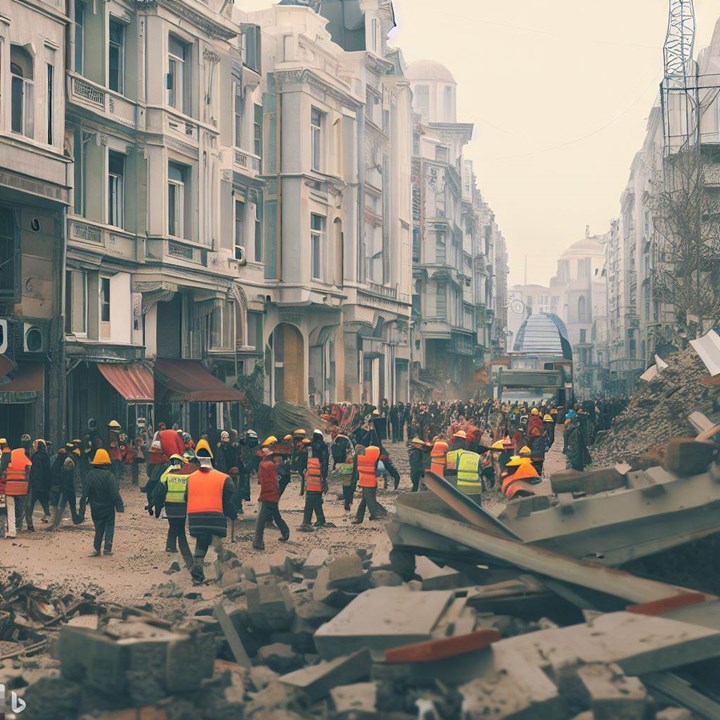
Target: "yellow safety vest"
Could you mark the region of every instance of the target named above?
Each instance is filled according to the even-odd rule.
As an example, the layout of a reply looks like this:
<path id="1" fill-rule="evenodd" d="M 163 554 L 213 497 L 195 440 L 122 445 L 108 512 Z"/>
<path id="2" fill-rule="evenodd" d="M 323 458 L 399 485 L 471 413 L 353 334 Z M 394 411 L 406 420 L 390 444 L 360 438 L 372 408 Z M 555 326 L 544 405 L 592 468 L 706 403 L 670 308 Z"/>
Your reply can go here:
<path id="1" fill-rule="evenodd" d="M 186 503 L 186 498 L 187 484 L 189 475 L 185 474 L 179 474 L 173 469 L 169 469 L 161 476 L 160 481 L 167 486 L 167 491 L 165 503 Z"/>
<path id="2" fill-rule="evenodd" d="M 460 488 L 467 488 L 463 492 L 467 492 L 471 489 L 477 493 L 482 493 L 482 485 L 480 472 L 481 456 L 477 453 L 466 451 L 459 451 L 458 465 L 457 486 Z"/>
<path id="3" fill-rule="evenodd" d="M 446 455 L 446 469 L 449 473 L 454 474 L 457 469 L 458 465 L 458 458 L 460 454 L 464 450 L 459 449 L 450 451 Z"/>

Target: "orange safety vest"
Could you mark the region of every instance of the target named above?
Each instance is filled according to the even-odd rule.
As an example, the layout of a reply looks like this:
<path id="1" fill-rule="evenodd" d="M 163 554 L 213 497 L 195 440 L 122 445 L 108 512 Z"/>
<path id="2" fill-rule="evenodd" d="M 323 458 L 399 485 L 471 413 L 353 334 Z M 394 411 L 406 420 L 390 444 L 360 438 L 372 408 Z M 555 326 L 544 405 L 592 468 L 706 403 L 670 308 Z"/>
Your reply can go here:
<path id="1" fill-rule="evenodd" d="M 317 492 L 322 492 L 323 488 L 322 481 L 322 472 L 321 463 L 319 458 L 308 458 L 306 473 L 306 491 Z"/>
<path id="2" fill-rule="evenodd" d="M 433 446 L 431 453 L 431 464 L 430 471 L 441 477 L 444 477 L 446 464 L 446 457 L 448 450 L 448 446 L 447 442 L 441 441 L 437 441 Z"/>
<path id="3" fill-rule="evenodd" d="M 217 470 L 197 470 L 188 477 L 187 492 L 187 515 L 198 513 L 223 513 L 223 490 L 227 475 Z"/>
<path id="4" fill-rule="evenodd" d="M 376 446 L 368 446 L 365 451 L 365 455 L 357 455 L 357 468 L 359 476 L 358 486 L 365 488 L 376 488 L 378 484 L 378 480 L 376 474 L 378 461 L 380 457 L 380 449 Z"/>
<path id="5" fill-rule="evenodd" d="M 5 492 L 7 496 L 12 497 L 26 496 L 28 493 L 28 478 L 27 469 L 31 466 L 31 462 L 22 447 L 11 451 L 11 459 L 6 471 L 6 485 Z"/>

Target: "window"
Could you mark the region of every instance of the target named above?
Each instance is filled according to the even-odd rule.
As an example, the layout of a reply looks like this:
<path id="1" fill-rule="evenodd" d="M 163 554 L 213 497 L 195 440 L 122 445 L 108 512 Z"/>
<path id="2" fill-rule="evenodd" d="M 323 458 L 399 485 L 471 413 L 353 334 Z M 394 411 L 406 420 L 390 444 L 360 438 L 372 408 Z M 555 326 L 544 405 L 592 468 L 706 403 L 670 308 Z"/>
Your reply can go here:
<path id="1" fill-rule="evenodd" d="M 580 296 L 578 303 L 578 320 L 581 322 L 586 322 L 587 318 L 587 305 L 585 296 Z"/>
<path id="2" fill-rule="evenodd" d="M 427 120 L 429 115 L 429 87 L 426 85 L 420 85 L 415 88 L 415 108 L 417 112 L 423 116 L 423 119 Z"/>
<path id="3" fill-rule="evenodd" d="M 84 32 L 85 8 L 84 4 L 78 0 L 75 0 L 75 26 L 74 30 L 75 38 L 75 48 L 74 69 L 78 74 L 82 74 L 84 65 L 83 61 L 84 55 Z"/>
<path id="4" fill-rule="evenodd" d="M 123 227 L 124 223 L 124 188 L 125 158 L 120 152 L 108 151 L 108 183 L 107 220 L 108 224 L 118 227 Z"/>
<path id="5" fill-rule="evenodd" d="M 7 208 L 0 208 L 0 298 L 6 299 L 15 297 L 16 286 L 16 279 L 19 275 L 19 249 L 17 245 L 17 236 L 14 212 Z"/>
<path id="6" fill-rule="evenodd" d="M 167 85 L 168 97 L 168 104 L 180 112 L 189 115 L 191 114 L 191 77 L 190 46 L 170 34 L 169 39 L 169 51 Z"/>
<path id="7" fill-rule="evenodd" d="M 376 18 L 372 18 L 370 25 L 370 50 L 376 54 L 378 50 L 378 37 L 379 33 L 378 26 L 378 22 Z"/>
<path id="8" fill-rule="evenodd" d="M 212 315 L 211 336 L 211 347 L 215 349 L 226 350 L 231 350 L 235 349 L 236 305 L 235 301 L 225 301 L 223 304 L 215 308 Z"/>
<path id="9" fill-rule="evenodd" d="M 254 244 L 254 258 L 256 262 L 262 262 L 263 260 L 262 244 L 263 214 L 263 207 L 262 194 L 258 194 L 255 211 Z"/>
<path id="10" fill-rule="evenodd" d="M 34 136 L 34 76 L 33 59 L 29 52 L 20 46 L 11 45 L 11 127 L 12 131 L 31 138 Z"/>
<path id="11" fill-rule="evenodd" d="M 110 278 L 106 277 L 100 277 L 100 322 L 110 322 L 110 305 L 111 301 L 110 288 Z"/>
<path id="12" fill-rule="evenodd" d="M 322 163 L 323 159 L 322 146 L 322 135 L 324 115 L 320 110 L 312 107 L 311 116 L 311 139 L 312 161 L 312 169 L 316 171 L 322 171 Z"/>
<path id="13" fill-rule="evenodd" d="M 234 86 L 235 89 L 234 94 L 234 145 L 237 147 L 242 147 L 242 142 L 243 134 L 242 130 L 243 124 L 243 105 L 242 88 L 240 82 L 236 82 Z"/>
<path id="14" fill-rule="evenodd" d="M 444 95 L 443 99 L 444 105 L 444 110 L 445 120 L 449 122 L 453 120 L 454 116 L 453 90 L 452 86 L 445 86 L 444 91 Z"/>
<path id="15" fill-rule="evenodd" d="M 125 89 L 124 85 L 125 43 L 125 25 L 118 21 L 111 19 L 109 23 L 109 46 L 108 69 L 108 87 L 112 90 L 119 93 L 124 93 Z"/>
<path id="16" fill-rule="evenodd" d="M 261 105 L 255 104 L 254 107 L 253 141 L 254 143 L 253 148 L 254 154 L 261 158 L 262 154 L 262 133 L 263 109 Z"/>
<path id="17" fill-rule="evenodd" d="M 242 259 L 244 251 L 244 226 L 245 204 L 243 201 L 235 200 L 235 237 L 234 241 L 235 247 L 235 259 L 240 260 Z"/>
<path id="18" fill-rule="evenodd" d="M 53 144 L 54 102 L 54 66 L 48 62 L 46 66 L 47 70 L 47 141 L 49 145 Z"/>
<path id="19" fill-rule="evenodd" d="M 185 207 L 185 190 L 189 175 L 189 171 L 187 167 L 171 162 L 168 167 L 168 234 L 177 237 L 185 237 L 185 215 L 187 211 Z"/>
<path id="20" fill-rule="evenodd" d="M 580 332 L 580 344 L 585 344 L 587 341 L 587 333 L 586 329 L 581 329 Z"/>
<path id="21" fill-rule="evenodd" d="M 322 280 L 322 246 L 325 223 L 325 219 L 322 215 L 311 214 L 311 276 L 313 280 Z"/>
<path id="22" fill-rule="evenodd" d="M 436 262 L 440 264 L 444 264 L 447 259 L 447 246 L 446 235 L 445 231 L 436 231 Z"/>
<path id="23" fill-rule="evenodd" d="M 245 25 L 242 31 L 242 61 L 245 66 L 259 73 L 260 71 L 260 59 L 261 55 L 260 48 L 260 28 L 255 25 Z"/>
<path id="24" fill-rule="evenodd" d="M 247 342 L 250 347 L 254 347 L 257 351 L 261 351 L 263 346 L 263 317 L 261 313 L 251 312 L 247 312 Z"/>
<path id="25" fill-rule="evenodd" d="M 66 270 L 65 323 L 65 329 L 66 333 L 78 335 L 87 335 L 87 275 L 84 271 L 76 270 Z"/>

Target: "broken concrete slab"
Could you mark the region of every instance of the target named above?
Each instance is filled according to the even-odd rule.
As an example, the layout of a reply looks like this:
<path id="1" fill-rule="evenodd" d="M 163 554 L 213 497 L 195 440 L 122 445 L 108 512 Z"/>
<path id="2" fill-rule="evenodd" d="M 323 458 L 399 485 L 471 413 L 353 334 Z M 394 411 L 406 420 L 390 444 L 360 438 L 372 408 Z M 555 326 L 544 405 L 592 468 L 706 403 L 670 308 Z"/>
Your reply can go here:
<path id="1" fill-rule="evenodd" d="M 330 556 L 327 550 L 320 548 L 313 548 L 306 558 L 302 568 L 301 573 L 305 578 L 312 579 L 316 578 L 321 567 L 322 567 L 329 561 Z"/>
<path id="2" fill-rule="evenodd" d="M 582 492 L 593 494 L 622 488 L 626 486 L 625 476 L 615 467 L 604 467 L 583 472 L 571 471 L 565 471 L 553 474 L 551 478 L 551 487 L 554 493 L 573 492 Z"/>
<path id="3" fill-rule="evenodd" d="M 386 649 L 430 639 L 434 628 L 453 598 L 453 592 L 445 591 L 413 592 L 404 587 L 375 588 L 367 591 L 357 597 L 333 619 L 323 625 L 315 634 L 315 642 L 320 656 L 327 660 L 367 647 L 376 659 L 381 659 Z"/>
<path id="4" fill-rule="evenodd" d="M 370 587 L 397 587 L 403 585 L 403 579 L 396 573 L 391 570 L 381 569 L 372 569 L 368 576 Z"/>
<path id="5" fill-rule="evenodd" d="M 643 720 L 647 710 L 647 692 L 641 681 L 634 677 L 627 677 L 617 665 L 589 664 L 578 669 L 577 674 L 583 698 L 592 711 L 594 720 Z"/>
<path id="6" fill-rule="evenodd" d="M 295 610 L 291 595 L 286 586 L 273 581 L 260 584 L 256 586 L 247 588 L 246 593 L 250 621 L 256 629 L 266 631 L 275 631 L 288 630 L 291 626 Z"/>
<path id="7" fill-rule="evenodd" d="M 327 696 L 333 687 L 340 685 L 353 683 L 369 678 L 372 661 L 370 653 L 366 648 L 350 655 L 341 656 L 330 661 L 323 661 L 316 665 L 304 668 L 280 677 L 279 682 L 306 693 L 311 702 L 315 702 Z"/>
<path id="8" fill-rule="evenodd" d="M 416 561 L 416 572 L 422 579 L 421 589 L 424 591 L 431 590 L 448 590 L 466 586 L 473 584 L 469 577 L 449 567 L 441 567 L 425 556 L 419 556 Z"/>
<path id="9" fill-rule="evenodd" d="M 312 599 L 296 598 L 295 609 L 297 617 L 307 622 L 316 629 L 329 620 L 336 616 L 339 612 L 338 608 L 316 601 Z"/>
<path id="10" fill-rule="evenodd" d="M 329 590 L 339 590 L 350 593 L 359 593 L 365 590 L 369 587 L 369 582 L 361 559 L 357 554 L 353 554 L 337 558 L 327 565 L 328 575 L 327 586 Z"/>
<path id="11" fill-rule="evenodd" d="M 678 621 L 623 612 L 598 615 L 589 623 L 562 628 L 545 630 L 503 640 L 493 646 L 494 653 L 500 656 L 506 651 L 520 654 L 533 665 L 547 668 L 584 663 L 617 663 L 626 674 L 635 675 L 662 671 L 690 663 L 720 656 L 720 632 Z"/>
<path id="12" fill-rule="evenodd" d="M 296 653 L 290 645 L 276 642 L 260 648 L 257 654 L 258 661 L 264 664 L 274 671 L 280 674 L 288 673 L 298 669 L 304 665 L 304 658 L 298 653 Z"/>
<path id="13" fill-rule="evenodd" d="M 675 438 L 667 445 L 663 467 L 670 472 L 673 472 L 682 477 L 689 477 L 706 472 L 713 460 L 715 452 L 715 446 L 708 442 L 700 442 L 692 438 Z"/>
<path id="14" fill-rule="evenodd" d="M 368 682 L 344 685 L 333 688 L 330 692 L 333 707 L 336 715 L 342 718 L 357 718 L 365 716 L 375 716 L 377 711 L 377 692 L 378 686 L 376 682 Z"/>
<path id="15" fill-rule="evenodd" d="M 330 578 L 331 578 L 329 566 L 323 566 L 319 571 L 314 583 L 312 590 L 312 596 L 315 601 L 319 603 L 332 606 L 341 609 L 350 603 L 356 596 L 356 592 L 349 592 L 336 588 L 330 588 Z"/>

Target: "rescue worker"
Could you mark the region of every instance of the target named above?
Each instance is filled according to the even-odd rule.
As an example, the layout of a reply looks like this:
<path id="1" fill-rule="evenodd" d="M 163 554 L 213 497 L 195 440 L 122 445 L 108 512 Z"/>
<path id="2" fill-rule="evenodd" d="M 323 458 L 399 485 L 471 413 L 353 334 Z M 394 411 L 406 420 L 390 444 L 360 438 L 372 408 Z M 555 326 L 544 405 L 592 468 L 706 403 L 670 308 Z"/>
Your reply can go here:
<path id="1" fill-rule="evenodd" d="M 416 437 L 411 440 L 411 446 L 408 452 L 410 469 L 410 476 L 412 487 L 412 492 L 418 492 L 425 472 L 425 444 L 420 438 Z"/>
<path id="2" fill-rule="evenodd" d="M 115 420 L 111 420 L 108 424 L 108 452 L 111 462 L 111 469 L 118 481 L 122 478 L 122 469 L 123 457 L 120 438 L 121 434 L 121 426 L 119 422 Z"/>
<path id="3" fill-rule="evenodd" d="M 323 487 L 327 490 L 327 483 L 329 471 L 329 463 L 330 453 L 321 430 L 317 429 L 313 431 L 311 445 L 312 456 L 320 461 Z"/>
<path id="4" fill-rule="evenodd" d="M 187 485 L 188 477 L 199 468 L 193 454 L 188 456 L 172 455 L 168 467 L 162 475 L 153 493 L 153 503 L 151 511 L 158 519 L 164 506 L 168 523 L 168 531 L 166 541 L 166 553 L 178 553 L 178 547 L 188 569 L 193 566 L 193 557 L 186 534 L 187 497 Z"/>
<path id="5" fill-rule="evenodd" d="M 433 445 L 431 452 L 431 464 L 430 471 L 441 477 L 445 477 L 446 457 L 448 450 L 448 444 L 443 440 L 437 440 Z"/>
<path id="6" fill-rule="evenodd" d="M 445 477 L 457 477 L 457 466 L 459 454 L 463 451 L 467 450 L 467 436 L 465 430 L 459 430 L 452 435 L 452 441 L 446 454 L 446 458 Z"/>
<path id="7" fill-rule="evenodd" d="M 369 513 L 369 519 L 373 521 L 379 519 L 384 512 L 377 502 L 377 489 L 378 485 L 377 468 L 380 457 L 380 448 L 376 446 L 368 446 L 363 455 L 358 455 L 358 467 L 359 479 L 358 484 L 362 489 L 362 499 L 359 505 L 356 516 L 351 524 L 361 524 L 364 519 L 366 508 Z"/>
<path id="8" fill-rule="evenodd" d="M 239 468 L 241 470 L 238 481 L 238 494 L 240 500 L 249 502 L 251 498 L 250 481 L 252 473 L 256 470 L 255 459 L 255 455 L 258 448 L 259 441 L 256 431 L 249 429 L 245 432 L 245 436 L 239 443 L 239 452 L 241 464 Z"/>
<path id="9" fill-rule="evenodd" d="M 481 455 L 470 451 L 459 451 L 457 462 L 457 488 L 466 495 L 482 495 Z"/>
<path id="10" fill-rule="evenodd" d="M 535 495 L 535 491 L 532 487 L 531 483 L 535 484 L 540 481 L 539 475 L 531 463 L 521 463 L 513 474 L 508 476 L 504 479 L 501 487 L 501 491 L 509 501 L 516 497 L 526 497 Z"/>
<path id="11" fill-rule="evenodd" d="M 256 525 L 253 548 L 257 550 L 264 550 L 264 530 L 269 519 L 280 529 L 281 535 L 280 541 L 285 543 L 289 539 L 290 531 L 279 510 L 280 491 L 278 482 L 277 467 L 281 460 L 281 455 L 267 448 L 263 449 L 263 457 L 258 470 L 258 482 L 260 489 L 258 500 L 260 504 Z"/>
<path id="12" fill-rule="evenodd" d="M 8 466 L 10 462 L 11 456 L 11 448 L 9 447 L 7 439 L 3 438 L 0 438 L 0 474 L 4 473 Z"/>
<path id="13" fill-rule="evenodd" d="M 76 488 L 81 475 L 82 449 L 70 441 L 65 446 L 66 450 L 60 472 L 60 494 L 50 529 L 56 531 L 62 520 L 66 508 L 69 504 L 73 524 L 80 524 L 82 520 L 77 508 L 77 493 Z"/>
<path id="14" fill-rule="evenodd" d="M 31 462 L 24 448 L 20 447 L 11 451 L 10 461 L 5 472 L 5 486 L 7 521 L 6 537 L 15 539 L 18 528 L 18 518 L 22 518 L 28 493 Z"/>
<path id="15" fill-rule="evenodd" d="M 358 464 L 358 456 L 364 453 L 366 448 L 362 445 L 356 445 L 352 460 L 352 471 L 350 476 L 343 476 L 343 492 L 344 508 L 346 512 L 350 512 L 354 498 L 359 479 Z"/>
<path id="16" fill-rule="evenodd" d="M 297 529 L 302 532 L 310 532 L 314 531 L 313 525 L 311 524 L 314 513 L 316 518 L 315 528 L 320 528 L 326 524 L 323 508 L 323 498 L 324 486 L 322 474 L 322 460 L 313 453 L 313 456 L 308 458 L 305 476 L 305 504 L 302 524 Z"/>
<path id="17" fill-rule="evenodd" d="M 234 521 L 237 516 L 233 501 L 234 487 L 229 476 L 213 468 L 212 461 L 212 453 L 208 445 L 199 441 L 196 450 L 196 455 L 200 467 L 189 476 L 187 482 L 187 509 L 189 534 L 195 538 L 196 542 L 191 573 L 193 584 L 200 585 L 205 582 L 204 561 L 208 550 L 214 538 L 222 539 L 227 536 L 227 517 Z"/>
<path id="18" fill-rule="evenodd" d="M 79 516 L 84 519 L 86 505 L 90 504 L 91 517 L 95 528 L 94 547 L 91 557 L 98 557 L 101 553 L 101 549 L 104 539 L 104 555 L 111 556 L 114 537 L 116 511 L 120 513 L 124 512 L 124 506 L 119 491 L 118 482 L 116 477 L 111 470 L 111 459 L 106 449 L 100 448 L 96 452 L 92 462 L 93 467 L 85 478 L 80 504 Z"/>
<path id="19" fill-rule="evenodd" d="M 28 499 L 26 517 L 28 532 L 34 532 L 33 515 L 36 502 L 40 502 L 44 512 L 42 522 L 47 523 L 50 516 L 50 497 L 51 475 L 50 461 L 45 440 L 38 439 L 33 442 L 33 451 L 30 459 L 31 463 L 29 478 Z"/>
<path id="20" fill-rule="evenodd" d="M 547 440 L 546 445 L 547 451 L 551 448 L 554 443 L 555 439 L 555 421 L 552 415 L 548 413 L 543 418 L 543 423 Z"/>
<path id="21" fill-rule="evenodd" d="M 240 478 L 242 475 L 242 463 L 239 445 L 231 441 L 231 437 L 229 431 L 222 431 L 220 435 L 220 441 L 217 446 L 215 457 L 215 467 L 219 470 L 229 475 L 235 488 L 235 502 L 237 510 L 239 514 L 244 514 L 243 504 L 244 494 L 241 490 Z"/>
<path id="22" fill-rule="evenodd" d="M 582 472 L 591 461 L 590 454 L 585 442 L 585 439 L 580 426 L 576 419 L 576 412 L 570 411 L 565 422 L 564 445 L 563 453 L 567 456 L 567 469 L 571 469 Z"/>

